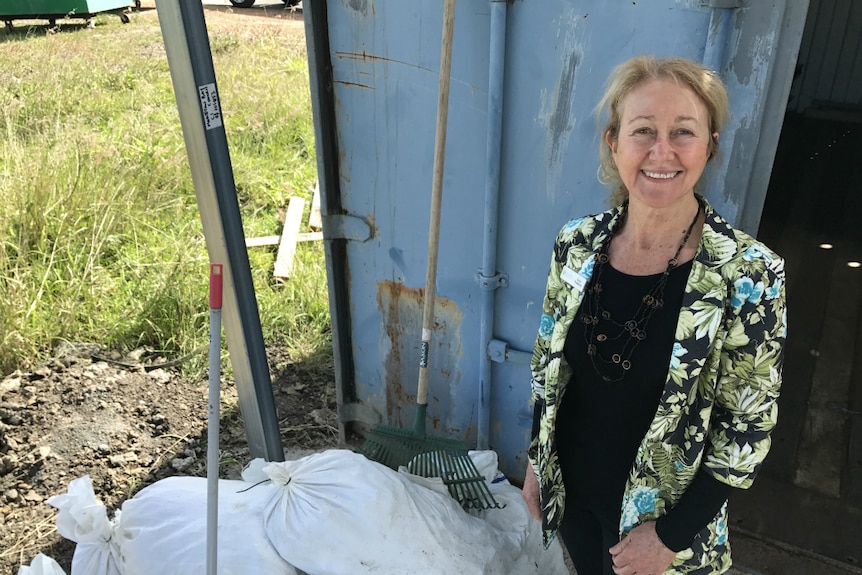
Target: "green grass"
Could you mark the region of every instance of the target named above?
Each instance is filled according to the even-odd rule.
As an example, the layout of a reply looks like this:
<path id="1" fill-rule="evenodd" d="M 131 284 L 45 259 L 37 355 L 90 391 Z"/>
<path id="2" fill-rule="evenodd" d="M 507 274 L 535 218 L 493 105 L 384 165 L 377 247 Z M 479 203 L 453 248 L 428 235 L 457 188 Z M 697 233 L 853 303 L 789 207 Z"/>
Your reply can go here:
<path id="1" fill-rule="evenodd" d="M 43 24 L 29 27 L 16 23 L 14 32 L 0 32 L 0 376 L 49 357 L 58 341 L 85 341 L 124 351 L 147 345 L 170 355 L 181 355 L 208 342 L 208 258 L 159 25 L 154 12 L 136 15 L 124 26 L 114 17 L 98 17 L 94 29 L 68 24 L 50 35 Z M 305 197 L 307 213 L 317 173 L 304 41 L 300 33 L 285 34 L 283 26 L 262 26 L 254 30 L 210 24 L 210 39 L 246 238 L 280 233 L 280 217 L 292 196 Z M 275 281 L 272 276 L 276 248 L 249 248 L 251 265 L 266 345 L 285 345 L 301 359 L 331 345 L 323 247 L 320 242 L 305 242 L 298 246 L 294 274 L 289 281 Z"/>

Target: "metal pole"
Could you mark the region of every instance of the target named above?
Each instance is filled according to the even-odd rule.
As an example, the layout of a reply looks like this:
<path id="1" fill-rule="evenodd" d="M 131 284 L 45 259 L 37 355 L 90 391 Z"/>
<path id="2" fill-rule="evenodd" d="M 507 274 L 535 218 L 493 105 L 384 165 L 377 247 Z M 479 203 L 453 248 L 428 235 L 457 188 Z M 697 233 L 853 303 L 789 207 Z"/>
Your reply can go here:
<path id="1" fill-rule="evenodd" d="M 333 229 L 333 216 L 343 213 L 339 183 L 339 158 L 334 97 L 328 28 L 327 2 L 305 2 L 303 10 L 314 127 L 318 178 L 320 183 L 322 220 L 332 334 L 333 357 L 335 368 L 336 396 L 338 416 L 339 442 L 345 444 L 347 436 L 346 422 L 362 418 L 359 412 L 364 405 L 357 400 L 355 388 L 355 369 L 351 335 L 350 286 L 347 239 L 338 238 Z M 370 417 L 365 422 L 378 423 Z"/>
<path id="2" fill-rule="evenodd" d="M 220 393 L 221 316 L 223 285 L 223 266 L 219 264 L 211 264 L 209 286 L 210 328 L 208 398 L 207 484 L 207 537 L 206 541 L 207 559 L 207 575 L 217 575 L 217 556 L 219 455 Z"/>
<path id="3" fill-rule="evenodd" d="M 492 366 L 488 347 L 494 336 L 495 289 L 505 286 L 505 278 L 497 274 L 497 239 L 500 186 L 505 62 L 507 3 L 503 0 L 491 0 L 491 28 L 488 101 L 488 122 L 486 144 L 486 177 L 482 267 L 477 274 L 477 280 L 483 290 L 482 297 L 480 328 L 479 401 L 477 439 L 477 450 L 488 450 L 490 441 L 490 413 L 492 394 Z"/>
<path id="4" fill-rule="evenodd" d="M 224 267 L 224 300 L 223 317 L 228 348 L 235 379 L 251 457 L 275 461 L 284 459 L 259 317 L 223 122 L 202 4 L 194 1 L 157 0 L 156 5 L 164 41 L 210 261 L 222 262 Z"/>

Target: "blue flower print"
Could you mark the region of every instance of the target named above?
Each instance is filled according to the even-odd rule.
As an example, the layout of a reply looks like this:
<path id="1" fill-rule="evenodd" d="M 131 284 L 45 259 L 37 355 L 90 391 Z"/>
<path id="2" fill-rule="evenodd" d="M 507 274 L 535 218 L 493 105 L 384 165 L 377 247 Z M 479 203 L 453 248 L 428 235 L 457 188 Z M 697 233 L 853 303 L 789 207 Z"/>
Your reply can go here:
<path id="1" fill-rule="evenodd" d="M 569 221 L 565 224 L 564 229 L 567 232 L 571 231 L 580 226 L 580 225 L 584 220 L 583 216 L 580 218 L 574 219 Z"/>
<path id="2" fill-rule="evenodd" d="M 593 254 L 583 263 L 578 273 L 586 279 L 590 279 L 593 273 L 595 261 L 595 254 Z"/>
<path id="3" fill-rule="evenodd" d="M 780 290 L 782 285 L 782 281 L 780 278 L 776 280 L 776 283 L 766 288 L 765 292 L 765 296 L 767 300 L 772 300 L 776 298 L 780 295 Z"/>
<path id="4" fill-rule="evenodd" d="M 689 351 L 678 342 L 675 342 L 673 346 L 672 355 L 670 362 L 671 369 L 679 369 L 680 365 L 680 357 L 687 353 Z"/>
<path id="5" fill-rule="evenodd" d="M 682 462 L 678 461 L 677 461 L 673 463 L 675 468 L 678 472 L 682 472 L 683 471 L 685 466 L 684 465 Z"/>
<path id="6" fill-rule="evenodd" d="M 765 252 L 758 246 L 750 246 L 744 253 L 742 258 L 746 261 L 752 261 L 755 259 L 763 259 L 769 262 L 773 261 L 773 257 L 769 254 Z"/>
<path id="7" fill-rule="evenodd" d="M 717 538 L 716 540 L 719 545 L 724 545 L 727 540 L 727 531 L 724 518 L 720 518 L 716 524 L 716 534 Z"/>
<path id="8" fill-rule="evenodd" d="M 545 340 L 549 340 L 553 332 L 555 321 L 553 317 L 544 313 L 541 318 L 540 326 L 539 331 L 539 335 Z"/>
<path id="9" fill-rule="evenodd" d="M 734 283 L 734 291 L 731 299 L 731 303 L 734 308 L 741 308 L 743 304 L 747 301 L 755 304 L 759 303 L 764 293 L 764 285 L 762 281 L 755 284 L 751 278 L 747 277 L 737 279 Z"/>
<path id="10" fill-rule="evenodd" d="M 638 521 L 641 514 L 650 513 L 655 511 L 656 498 L 659 489 L 642 486 L 638 486 L 631 491 L 624 503 L 621 521 L 622 527 L 624 531 L 630 530 Z"/>
<path id="11" fill-rule="evenodd" d="M 759 281 L 754 285 L 751 293 L 748 298 L 748 301 L 754 304 L 758 304 L 761 300 L 764 294 L 765 290 L 765 286 L 763 281 Z"/>
<path id="12" fill-rule="evenodd" d="M 640 486 L 633 490 L 631 499 L 639 513 L 647 513 L 655 511 L 655 502 L 658 491 L 656 488 L 648 488 Z"/>

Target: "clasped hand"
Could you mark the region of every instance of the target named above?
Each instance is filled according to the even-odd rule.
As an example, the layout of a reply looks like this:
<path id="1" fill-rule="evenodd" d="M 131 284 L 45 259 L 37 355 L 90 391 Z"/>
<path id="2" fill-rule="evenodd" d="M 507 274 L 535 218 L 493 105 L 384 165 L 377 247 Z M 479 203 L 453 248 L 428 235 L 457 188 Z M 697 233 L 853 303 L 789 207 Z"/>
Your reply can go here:
<path id="1" fill-rule="evenodd" d="M 626 538 L 609 550 L 612 556 L 613 564 L 613 570 L 616 575 L 661 575 L 668 568 L 675 558 L 676 553 L 665 546 L 658 536 L 655 530 L 655 522 L 650 521 L 635 527 Z"/>

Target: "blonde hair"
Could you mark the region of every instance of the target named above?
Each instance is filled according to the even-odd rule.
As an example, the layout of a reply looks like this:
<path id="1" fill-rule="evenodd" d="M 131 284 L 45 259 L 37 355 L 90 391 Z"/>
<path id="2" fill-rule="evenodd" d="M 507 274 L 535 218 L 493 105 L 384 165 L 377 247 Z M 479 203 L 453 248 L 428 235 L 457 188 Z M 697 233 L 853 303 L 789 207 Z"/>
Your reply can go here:
<path id="1" fill-rule="evenodd" d="M 606 121 L 601 131 L 599 180 L 611 189 L 610 201 L 613 206 L 619 205 L 628 198 L 628 193 L 615 164 L 612 150 L 606 140 L 617 141 L 622 115 L 622 101 L 639 86 L 647 81 L 659 79 L 670 79 L 690 88 L 705 105 L 709 119 L 709 160 L 717 153 L 718 139 L 712 136 L 722 130 L 730 113 L 726 88 L 717 74 L 697 62 L 682 58 L 674 57 L 660 59 L 649 55 L 638 55 L 617 66 L 610 74 L 605 92 L 596 109 L 597 122 L 606 116 Z"/>

